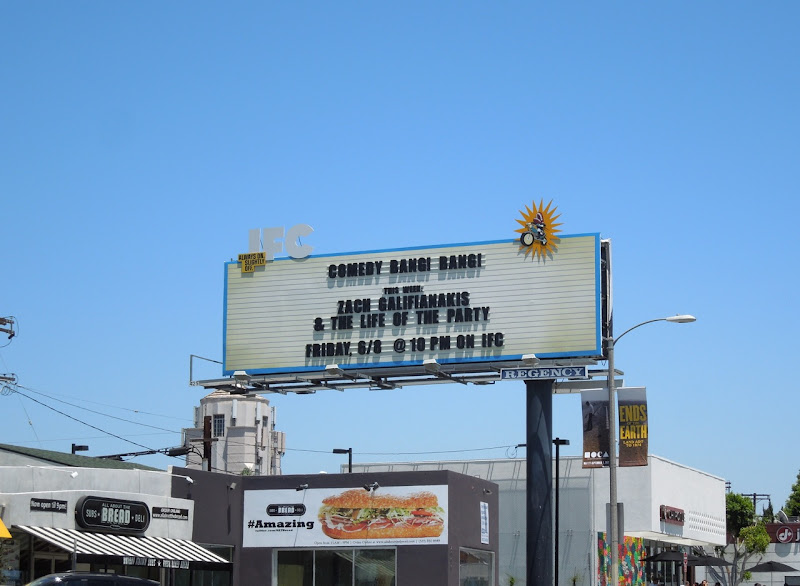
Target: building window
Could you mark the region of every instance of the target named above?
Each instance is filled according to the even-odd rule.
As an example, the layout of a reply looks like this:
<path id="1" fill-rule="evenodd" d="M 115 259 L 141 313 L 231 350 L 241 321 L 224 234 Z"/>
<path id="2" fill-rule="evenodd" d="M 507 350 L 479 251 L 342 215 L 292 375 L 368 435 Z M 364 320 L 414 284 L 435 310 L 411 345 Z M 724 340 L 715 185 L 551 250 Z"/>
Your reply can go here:
<path id="1" fill-rule="evenodd" d="M 334 586 L 352 586 L 353 582 L 353 561 L 352 550 L 346 550 L 342 551 L 334 550 L 322 550 L 315 552 L 315 585 L 322 584 Z"/>
<path id="2" fill-rule="evenodd" d="M 220 414 L 213 415 L 212 437 L 224 437 L 225 433 L 225 416 Z"/>
<path id="3" fill-rule="evenodd" d="M 396 550 L 374 549 L 363 549 L 361 550 L 355 550 L 354 563 L 355 570 L 354 581 L 355 586 L 395 586 L 396 564 Z"/>
<path id="4" fill-rule="evenodd" d="M 396 549 L 338 549 L 332 550 L 293 550 L 277 552 L 277 585 L 284 586 L 396 586 Z"/>
<path id="5" fill-rule="evenodd" d="M 462 548 L 460 550 L 460 561 L 459 582 L 460 586 L 493 586 L 494 582 L 494 556 L 493 552 Z"/>

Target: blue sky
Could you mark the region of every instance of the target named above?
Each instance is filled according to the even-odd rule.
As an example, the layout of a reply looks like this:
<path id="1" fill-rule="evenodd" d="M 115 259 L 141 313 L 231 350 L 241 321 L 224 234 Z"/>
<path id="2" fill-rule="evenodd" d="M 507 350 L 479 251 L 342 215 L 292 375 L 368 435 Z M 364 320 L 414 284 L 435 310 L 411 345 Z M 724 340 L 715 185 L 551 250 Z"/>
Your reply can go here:
<path id="1" fill-rule="evenodd" d="M 0 4 L 0 174 L 2 286 L 0 315 L 16 317 L 20 334 L 0 350 L 0 372 L 15 372 L 23 394 L 0 394 L 0 442 L 67 451 L 72 442 L 90 444 L 90 456 L 177 445 L 203 392 L 189 385 L 189 355 L 222 359 L 223 263 L 246 249 L 249 228 L 307 223 L 316 229 L 309 241 L 317 254 L 512 238 L 520 208 L 542 198 L 558 206 L 565 234 L 598 232 L 612 241 L 616 331 L 649 319 L 683 312 L 698 316 L 694 325 L 652 324 L 625 337 L 615 355 L 628 385 L 648 387 L 651 452 L 730 480 L 735 492 L 770 494 L 776 509 L 784 503 L 800 467 L 796 454 L 796 398 L 791 380 L 795 366 L 797 205 L 800 80 L 796 34 L 800 5 L 792 2 L 612 3 L 455 2 L 129 3 L 11 1 Z M 454 385 L 269 398 L 278 409 L 278 427 L 288 435 L 284 473 L 335 472 L 343 460 L 329 449 L 352 446 L 355 461 L 500 458 L 525 439 L 524 388 L 517 382 L 486 387 Z M 580 453 L 580 403 L 577 395 L 554 397 L 554 436 L 572 439 L 563 455 Z M 201 376 L 212 379 L 221 373 L 210 362 Z M 142 458 L 139 462 L 165 466 L 178 461 Z"/>

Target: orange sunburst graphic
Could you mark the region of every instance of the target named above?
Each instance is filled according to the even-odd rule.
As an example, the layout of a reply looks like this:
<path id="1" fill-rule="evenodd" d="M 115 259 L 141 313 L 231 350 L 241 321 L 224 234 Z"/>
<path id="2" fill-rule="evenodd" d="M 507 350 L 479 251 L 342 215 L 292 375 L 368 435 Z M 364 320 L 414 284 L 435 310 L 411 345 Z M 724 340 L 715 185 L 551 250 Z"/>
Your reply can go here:
<path id="1" fill-rule="evenodd" d="M 537 257 L 542 259 L 546 256 L 552 257 L 553 253 L 557 250 L 557 244 L 561 241 L 555 234 L 562 231 L 558 228 L 562 223 L 554 223 L 561 216 L 555 214 L 557 208 L 552 205 L 552 199 L 545 208 L 541 199 L 538 208 L 533 201 L 533 208 L 527 206 L 525 211 L 519 210 L 523 218 L 515 220 L 522 226 L 514 231 L 520 234 L 520 251 L 525 251 L 525 256 L 531 255 L 532 260 Z"/>

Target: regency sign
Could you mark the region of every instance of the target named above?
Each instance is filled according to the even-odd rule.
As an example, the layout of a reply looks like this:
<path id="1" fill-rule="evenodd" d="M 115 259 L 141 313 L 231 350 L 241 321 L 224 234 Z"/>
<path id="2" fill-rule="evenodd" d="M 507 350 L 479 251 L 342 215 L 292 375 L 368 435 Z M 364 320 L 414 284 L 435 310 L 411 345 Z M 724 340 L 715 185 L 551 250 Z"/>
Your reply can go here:
<path id="1" fill-rule="evenodd" d="M 82 528 L 96 531 L 141 534 L 148 528 L 150 521 L 150 510 L 145 502 L 123 500 L 94 496 L 84 496 L 79 499 L 76 505 L 75 515 L 77 524 Z"/>
<path id="2" fill-rule="evenodd" d="M 344 370 L 421 365 L 435 359 L 439 364 L 517 360 L 528 353 L 544 359 L 593 357 L 601 355 L 600 234 L 556 236 L 555 217 L 549 205 L 526 208 L 517 239 L 277 259 L 252 256 L 226 263 L 225 276 L 223 371 L 228 376 L 242 370 L 251 375 L 312 372 L 332 367 Z"/>
<path id="3" fill-rule="evenodd" d="M 584 366 L 559 366 L 557 367 L 512 368 L 510 369 L 501 369 L 501 380 L 524 379 L 522 380 L 545 379 L 578 378 L 583 379 L 588 378 L 588 367 Z"/>

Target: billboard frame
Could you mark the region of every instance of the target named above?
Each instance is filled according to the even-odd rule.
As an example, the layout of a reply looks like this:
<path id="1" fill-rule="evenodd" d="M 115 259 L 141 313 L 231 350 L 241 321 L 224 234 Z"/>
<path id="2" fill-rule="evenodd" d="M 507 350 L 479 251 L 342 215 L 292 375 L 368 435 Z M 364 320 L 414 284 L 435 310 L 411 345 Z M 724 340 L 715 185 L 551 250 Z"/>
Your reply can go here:
<path id="1" fill-rule="evenodd" d="M 289 393 L 307 394 L 322 390 L 346 390 L 350 388 L 391 389 L 421 384 L 453 383 L 487 385 L 500 380 L 500 371 L 505 368 L 540 366 L 590 366 L 605 358 L 605 340 L 608 331 L 610 296 L 610 241 L 601 239 L 597 232 L 562 236 L 562 238 L 595 237 L 595 276 L 596 348 L 568 356 L 511 354 L 488 359 L 446 360 L 422 360 L 414 363 L 406 362 L 401 365 L 383 364 L 379 366 L 327 364 L 321 367 L 299 367 L 289 372 L 272 372 L 256 369 L 249 371 L 225 370 L 227 314 L 223 320 L 223 378 L 195 381 L 190 379 L 190 385 L 221 389 L 238 394 L 273 393 Z M 392 253 L 451 247 L 506 243 L 515 240 L 501 239 L 480 242 L 404 247 L 353 252 L 313 255 L 306 258 L 333 258 L 351 255 Z M 227 270 L 238 261 L 225 262 L 226 281 L 223 306 L 227 308 L 228 298 Z M 289 257 L 270 262 L 293 262 Z"/>

